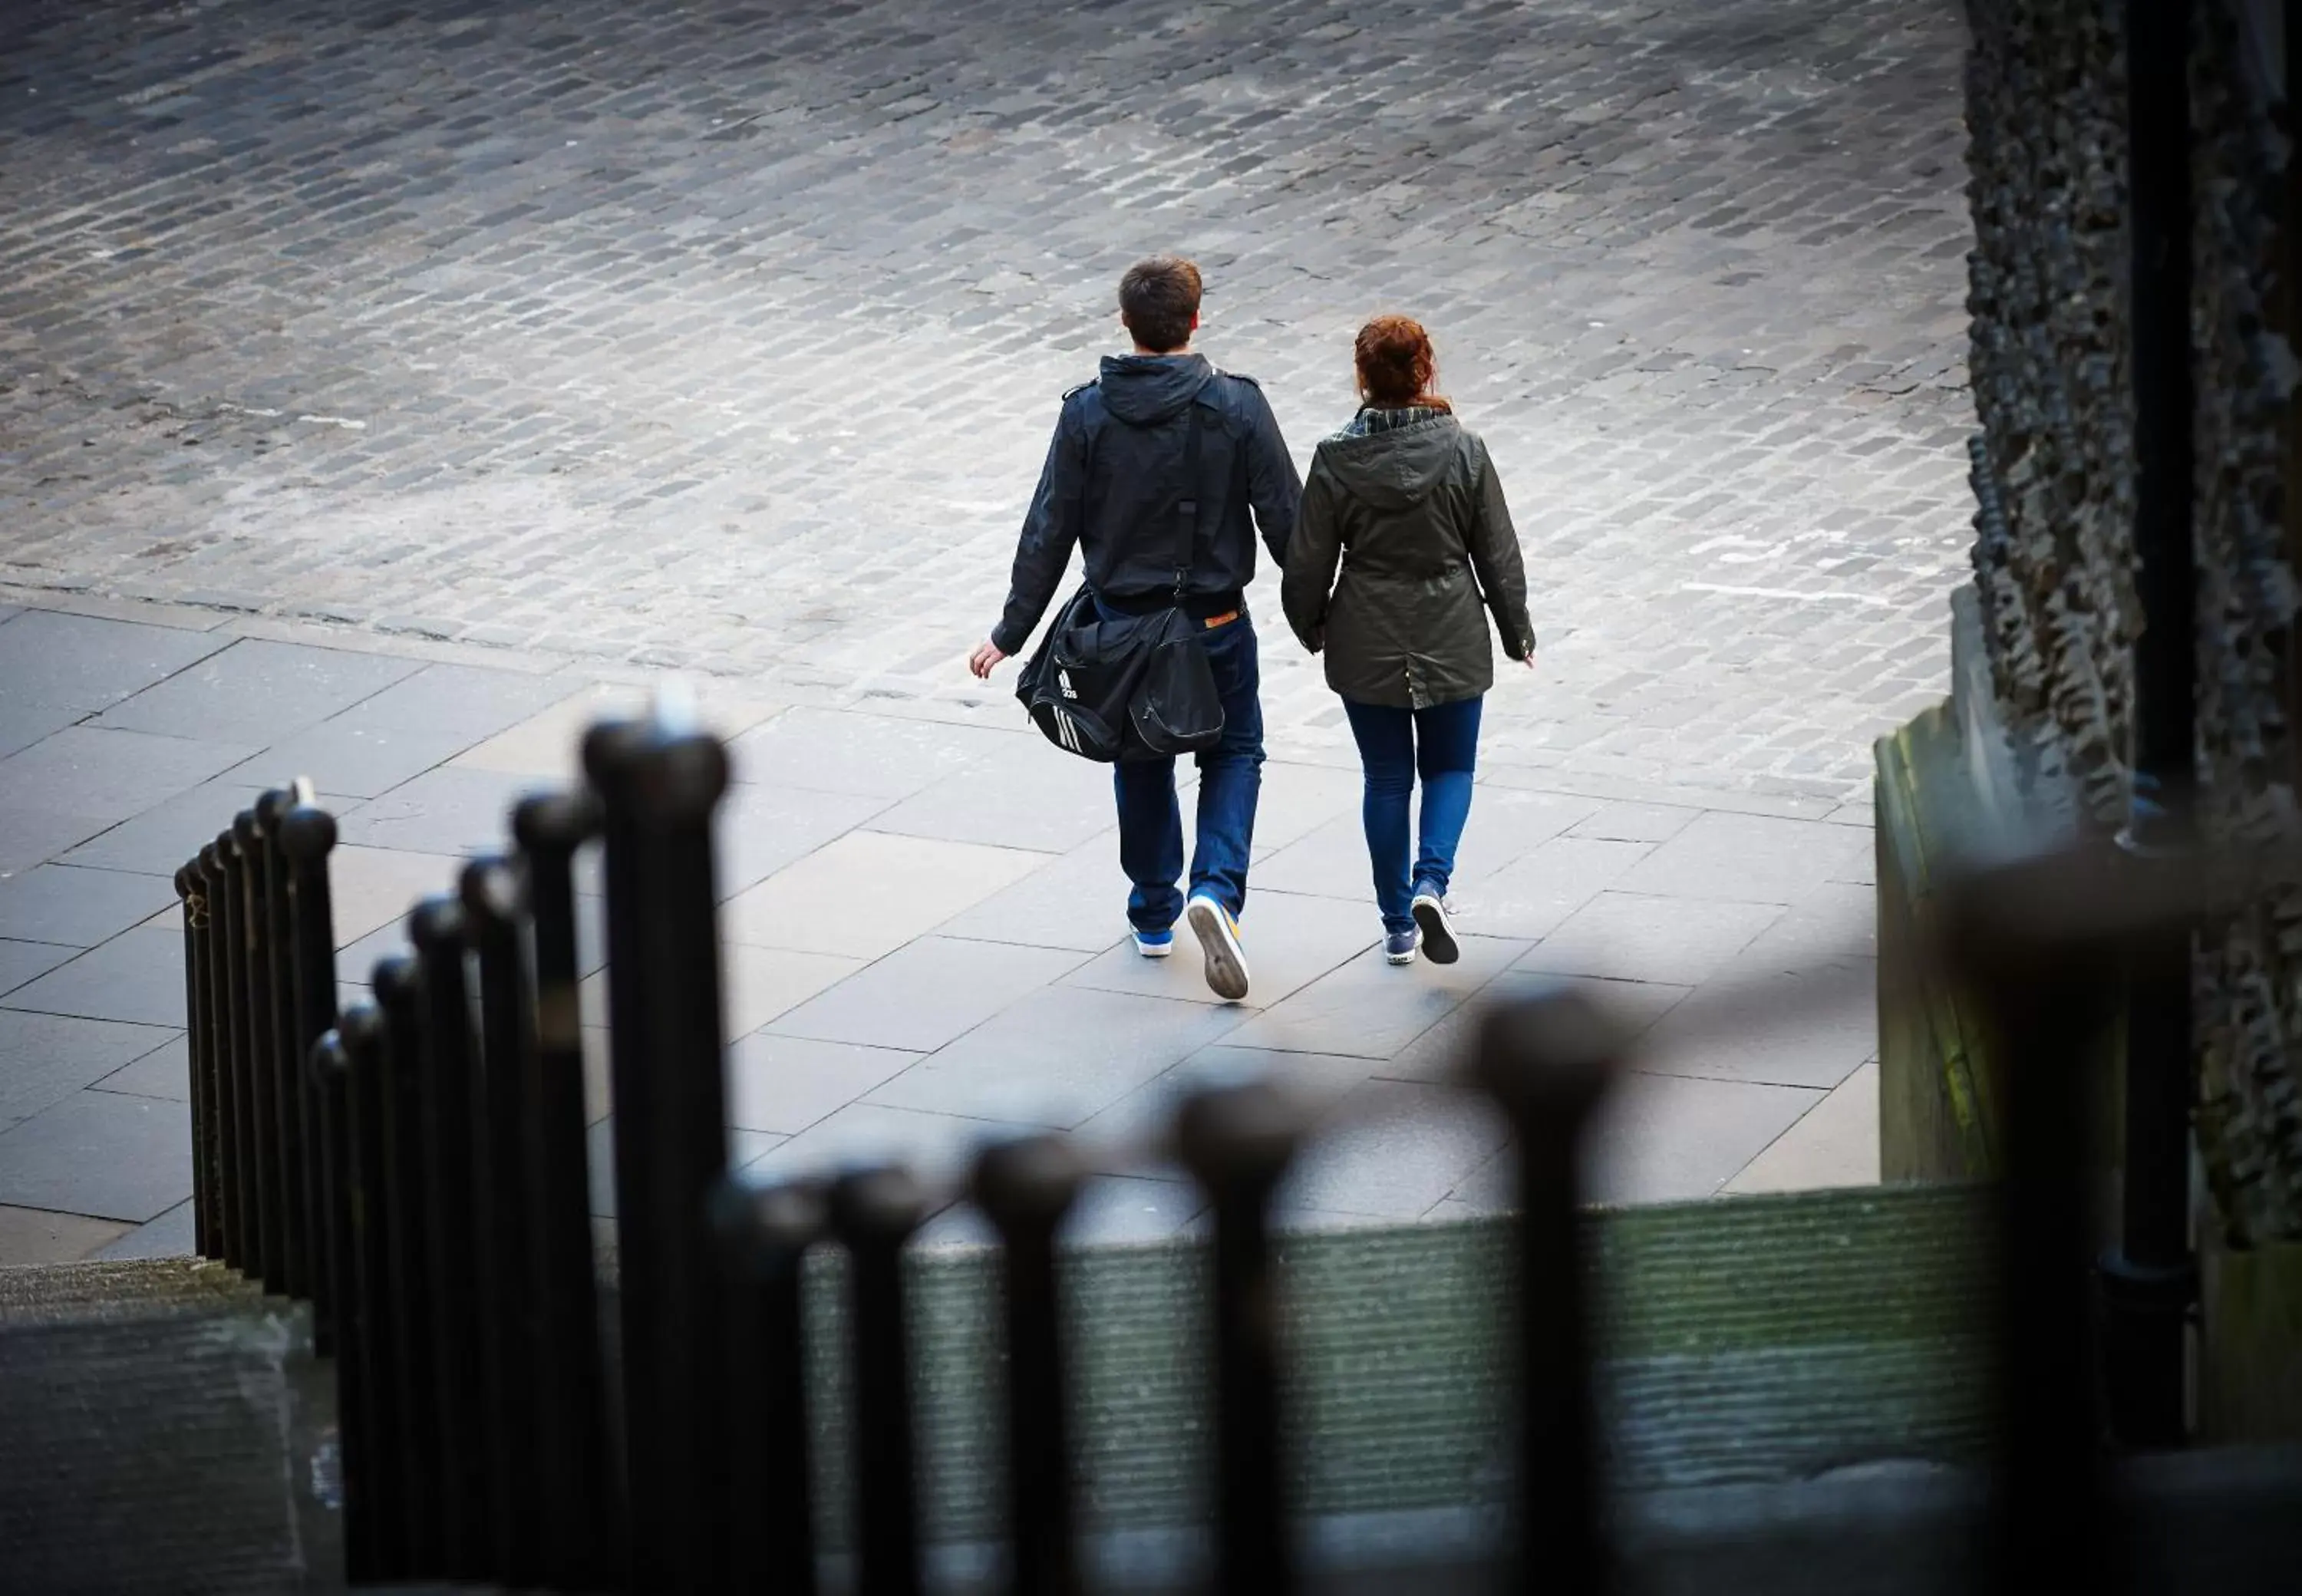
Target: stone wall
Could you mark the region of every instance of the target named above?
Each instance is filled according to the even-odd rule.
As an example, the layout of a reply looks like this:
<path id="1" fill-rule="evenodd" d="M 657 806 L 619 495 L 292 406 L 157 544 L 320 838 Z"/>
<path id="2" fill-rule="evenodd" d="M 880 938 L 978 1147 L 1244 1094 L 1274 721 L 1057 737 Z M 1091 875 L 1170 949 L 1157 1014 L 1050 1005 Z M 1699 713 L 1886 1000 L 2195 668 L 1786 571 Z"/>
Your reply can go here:
<path id="1" fill-rule="evenodd" d="M 1971 368 L 1980 429 L 1973 442 L 1976 584 L 1999 713 L 2016 745 L 2021 782 L 2044 802 L 2072 792 L 2079 826 L 2115 828 L 2129 803 L 2132 646 L 2142 619 L 2134 587 L 2131 398 L 2125 340 L 2124 115 L 2120 0 L 1971 0 L 1968 99 L 1976 248 L 1970 259 Z M 2285 190 L 2278 6 L 2197 0 L 2192 68 L 2196 283 L 2198 816 L 2207 839 L 2258 838 L 2296 818 L 2289 630 L 2298 605 L 2285 528 L 2284 475 L 2290 466 L 2289 309 L 2278 265 Z M 2224 1239 L 2237 1246 L 2302 1236 L 2302 895 L 2201 935 L 2197 963 L 2201 1144 Z"/>

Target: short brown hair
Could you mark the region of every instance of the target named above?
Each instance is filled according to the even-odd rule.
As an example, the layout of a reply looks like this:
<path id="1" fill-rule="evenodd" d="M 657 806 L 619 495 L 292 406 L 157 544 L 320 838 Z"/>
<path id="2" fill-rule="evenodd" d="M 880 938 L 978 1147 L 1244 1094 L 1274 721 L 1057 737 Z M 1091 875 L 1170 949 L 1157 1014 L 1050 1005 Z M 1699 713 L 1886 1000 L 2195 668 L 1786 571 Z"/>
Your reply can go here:
<path id="1" fill-rule="evenodd" d="M 1165 353 L 1188 345 L 1201 300 L 1202 277 L 1195 263 L 1177 256 L 1159 256 L 1140 261 L 1130 268 L 1122 280 L 1118 298 L 1122 321 L 1138 344 L 1144 349 Z"/>
<path id="2" fill-rule="evenodd" d="M 1389 315 L 1373 318 L 1359 330 L 1355 341 L 1355 361 L 1360 391 L 1367 405 L 1381 408 L 1419 407 L 1451 411 L 1450 402 L 1431 391 L 1436 374 L 1435 353 L 1427 332 L 1419 323 L 1405 315 Z"/>

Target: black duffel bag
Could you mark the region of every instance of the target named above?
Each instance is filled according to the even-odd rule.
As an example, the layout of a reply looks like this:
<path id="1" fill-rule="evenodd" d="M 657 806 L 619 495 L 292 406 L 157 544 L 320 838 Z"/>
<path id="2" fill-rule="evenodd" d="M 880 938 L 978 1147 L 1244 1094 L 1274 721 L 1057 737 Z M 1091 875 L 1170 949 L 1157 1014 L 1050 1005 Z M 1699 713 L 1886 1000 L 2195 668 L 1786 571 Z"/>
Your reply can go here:
<path id="1" fill-rule="evenodd" d="M 1178 505 L 1181 540 L 1172 607 L 1105 619 L 1090 590 L 1083 585 L 1065 605 L 1020 674 L 1016 695 L 1049 741 L 1070 752 L 1101 762 L 1194 753 L 1214 746 L 1223 731 L 1224 717 L 1198 623 L 1182 609 L 1197 527 L 1197 498 L 1186 497 Z M 1186 494 L 1196 494 L 1201 453 L 1201 407 L 1190 403 L 1183 480 Z"/>

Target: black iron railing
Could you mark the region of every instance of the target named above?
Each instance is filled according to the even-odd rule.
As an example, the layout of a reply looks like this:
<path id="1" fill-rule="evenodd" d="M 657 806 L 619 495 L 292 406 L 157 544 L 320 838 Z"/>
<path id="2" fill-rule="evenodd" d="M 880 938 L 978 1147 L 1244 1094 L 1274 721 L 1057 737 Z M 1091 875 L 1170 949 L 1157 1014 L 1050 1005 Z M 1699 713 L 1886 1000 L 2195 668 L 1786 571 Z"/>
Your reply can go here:
<path id="1" fill-rule="evenodd" d="M 407 919 L 412 953 L 373 968 L 374 1001 L 337 1015 L 328 876 L 335 824 L 300 791 L 269 792 L 183 869 L 198 1247 L 281 1292 L 308 1298 L 337 1379 L 348 1573 L 355 1583 L 433 1580 L 565 1591 L 814 1590 L 833 1562 L 818 1553 L 815 1321 L 802 1283 L 811 1255 L 844 1257 L 844 1451 L 853 1513 L 840 1580 L 873 1595 L 920 1589 L 925 1550 L 905 1246 L 923 1220 L 954 1197 L 976 1203 L 997 1235 L 1005 1541 L 996 1583 L 1033 1594 L 1082 1589 L 1084 1517 L 1074 1497 L 1072 1351 L 1056 1237 L 1093 1165 L 1072 1138 L 1034 1135 L 985 1149 L 962 1188 L 936 1190 L 895 1163 L 762 1186 L 728 1177 L 711 823 L 728 776 L 724 747 L 679 723 L 653 718 L 595 727 L 585 741 L 586 787 L 520 803 L 508 855 L 478 859 Z M 1995 1018 L 2012 1082 L 1996 1314 L 2002 1444 L 1988 1556 L 1974 1568 L 1997 1589 L 2175 1589 L 2176 1565 L 2139 1560 L 2118 1533 L 2092 1365 L 2085 1121 L 2092 1043 L 2132 936 L 2248 885 L 2247 868 L 2170 875 L 2090 855 L 2025 866 L 1950 895 L 1944 949 Z M 1626 1032 L 1581 995 L 1565 992 L 1490 1012 L 1463 1071 L 1511 1124 L 1517 1171 L 1508 1390 L 1516 1431 L 1504 1528 L 1483 1543 L 1501 1583 L 1576 1592 L 1624 1587 L 1607 1499 L 1579 1169 L 1584 1130 L 1630 1052 Z M 1203 1583 L 1265 1596 L 1307 1582 L 1287 1499 L 1283 1272 L 1274 1264 L 1273 1198 L 1311 1123 L 1304 1101 L 1267 1079 L 1201 1089 L 1156 1139 L 1207 1195 L 1211 1531 Z M 587 1192 L 573 869 L 594 837 L 603 842 L 618 1244 L 614 1354 L 604 1343 Z"/>

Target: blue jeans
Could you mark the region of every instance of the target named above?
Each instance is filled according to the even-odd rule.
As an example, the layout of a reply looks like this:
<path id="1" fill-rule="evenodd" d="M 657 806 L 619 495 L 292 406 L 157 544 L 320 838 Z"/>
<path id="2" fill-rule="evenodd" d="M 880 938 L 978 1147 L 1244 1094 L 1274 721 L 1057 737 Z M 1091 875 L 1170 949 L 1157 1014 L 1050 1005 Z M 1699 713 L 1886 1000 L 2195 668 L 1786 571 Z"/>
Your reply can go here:
<path id="1" fill-rule="evenodd" d="M 1256 637 L 1250 618 L 1242 609 L 1238 618 L 1202 634 L 1225 716 L 1224 730 L 1216 746 L 1195 756 L 1199 773 L 1195 847 L 1189 864 L 1189 891 L 1215 897 L 1235 917 L 1243 908 L 1264 750 Z M 1122 867 L 1132 885 L 1128 908 L 1129 920 L 1139 930 L 1164 930 L 1180 920 L 1184 900 L 1176 885 L 1185 865 L 1173 758 L 1122 761 L 1113 767 Z"/>
<path id="2" fill-rule="evenodd" d="M 1371 705 L 1345 700 L 1345 708 L 1361 754 L 1365 780 L 1363 819 L 1379 910 L 1387 932 L 1403 932 L 1414 927 L 1410 906 L 1416 886 L 1428 882 L 1443 895 L 1450 881 L 1458 846 L 1469 812 L 1483 700 L 1477 697 L 1421 710 Z M 1418 840 L 1410 865 L 1409 809 L 1418 773 L 1423 785 Z"/>

